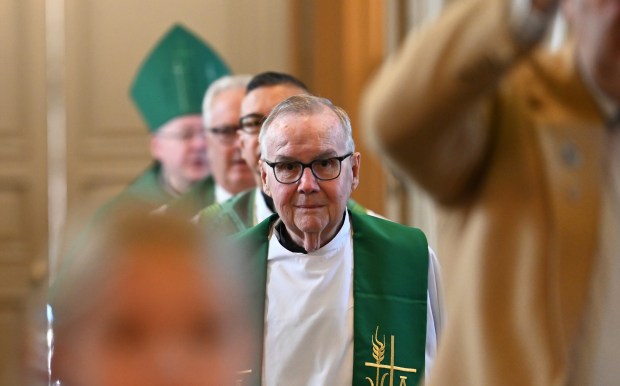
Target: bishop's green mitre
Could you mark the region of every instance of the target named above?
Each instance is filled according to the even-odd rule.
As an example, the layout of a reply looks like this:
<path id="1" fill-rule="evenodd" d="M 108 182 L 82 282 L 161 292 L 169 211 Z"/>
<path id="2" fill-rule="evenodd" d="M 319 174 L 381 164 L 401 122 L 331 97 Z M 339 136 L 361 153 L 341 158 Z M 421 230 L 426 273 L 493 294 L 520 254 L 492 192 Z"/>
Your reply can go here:
<path id="1" fill-rule="evenodd" d="M 201 113 L 201 105 L 204 94 L 210 84 L 215 80 L 230 73 L 229 68 L 213 49 L 189 30 L 177 24 L 165 35 L 153 49 L 144 61 L 135 79 L 130 92 L 132 99 L 148 125 L 150 131 L 154 132 L 165 123 L 174 118 L 184 115 Z"/>

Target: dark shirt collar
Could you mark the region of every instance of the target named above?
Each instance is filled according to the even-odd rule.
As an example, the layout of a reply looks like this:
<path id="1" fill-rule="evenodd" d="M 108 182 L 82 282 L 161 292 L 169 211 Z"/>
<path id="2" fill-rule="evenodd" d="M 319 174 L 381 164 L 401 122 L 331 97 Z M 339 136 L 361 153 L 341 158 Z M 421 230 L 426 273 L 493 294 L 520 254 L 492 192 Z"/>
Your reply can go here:
<path id="1" fill-rule="evenodd" d="M 275 235 L 282 246 L 289 251 L 295 253 L 300 253 L 307 254 L 307 251 L 302 247 L 298 245 L 293 241 L 286 228 L 283 222 L 279 220 L 274 227 L 274 231 Z"/>

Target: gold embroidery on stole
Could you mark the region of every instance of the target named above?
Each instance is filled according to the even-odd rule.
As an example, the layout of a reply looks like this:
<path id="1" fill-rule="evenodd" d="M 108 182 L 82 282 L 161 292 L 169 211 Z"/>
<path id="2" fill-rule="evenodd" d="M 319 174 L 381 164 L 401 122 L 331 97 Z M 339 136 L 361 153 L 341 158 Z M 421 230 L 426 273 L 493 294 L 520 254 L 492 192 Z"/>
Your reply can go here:
<path id="1" fill-rule="evenodd" d="M 371 342 L 373 347 L 373 351 L 372 355 L 376 362 L 365 362 L 365 367 L 372 367 L 376 368 L 376 377 L 374 381 L 369 377 L 364 378 L 369 381 L 370 386 L 384 386 L 385 378 L 389 375 L 389 386 L 393 386 L 394 378 L 394 370 L 409 373 L 415 373 L 418 371 L 414 368 L 407 368 L 394 365 L 395 361 L 394 354 L 395 337 L 391 334 L 390 345 L 390 364 L 382 364 L 385 357 L 386 344 L 385 341 L 385 335 L 383 335 L 383 343 L 378 338 L 378 331 L 379 327 L 377 326 L 375 334 L 371 336 Z M 407 376 L 399 376 L 400 380 L 400 386 L 406 386 L 406 382 Z M 386 369 L 390 372 L 386 372 L 380 377 L 381 373 L 381 369 Z"/>

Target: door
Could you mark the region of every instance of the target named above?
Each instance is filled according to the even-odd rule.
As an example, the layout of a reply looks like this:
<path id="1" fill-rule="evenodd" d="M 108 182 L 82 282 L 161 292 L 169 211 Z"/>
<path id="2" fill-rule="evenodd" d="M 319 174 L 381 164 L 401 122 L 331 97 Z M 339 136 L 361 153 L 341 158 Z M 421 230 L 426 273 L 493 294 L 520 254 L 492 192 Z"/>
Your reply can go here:
<path id="1" fill-rule="evenodd" d="M 58 260 L 61 235 L 74 218 L 86 218 L 101 204 L 118 192 L 149 164 L 148 139 L 146 128 L 127 95 L 136 70 L 149 50 L 172 24 L 181 22 L 209 42 L 237 73 L 255 73 L 268 70 L 289 72 L 289 0 L 149 0 L 0 0 L 0 386 L 46 384 L 26 377 L 23 370 L 29 362 L 45 376 L 46 367 L 44 307 L 48 268 L 53 272 Z"/>
<path id="2" fill-rule="evenodd" d="M 22 375 L 22 358 L 29 357 L 26 343 L 29 335 L 31 317 L 29 297 L 37 287 L 44 287 L 46 274 L 47 238 L 47 189 L 46 98 L 45 0 L 1 0 L 0 5 L 0 385 L 26 385 L 26 380 Z"/>

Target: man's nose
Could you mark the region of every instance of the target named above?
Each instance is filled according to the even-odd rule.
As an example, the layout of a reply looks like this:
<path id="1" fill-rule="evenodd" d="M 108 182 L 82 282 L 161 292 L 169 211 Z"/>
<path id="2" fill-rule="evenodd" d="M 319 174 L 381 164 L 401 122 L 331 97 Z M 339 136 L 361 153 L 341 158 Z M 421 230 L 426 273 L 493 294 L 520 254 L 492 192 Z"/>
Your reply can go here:
<path id="1" fill-rule="evenodd" d="M 320 189 L 317 178 L 313 174 L 311 169 L 307 166 L 303 171 L 298 186 L 298 191 L 306 193 L 317 191 Z"/>
<path id="2" fill-rule="evenodd" d="M 206 132 L 201 131 L 195 133 L 192 136 L 190 140 L 190 145 L 193 147 L 199 148 L 207 146 L 206 145 Z"/>
<path id="3" fill-rule="evenodd" d="M 242 148 L 241 136 L 238 130 L 237 132 L 235 132 L 232 143 L 235 148 L 240 149 Z"/>

